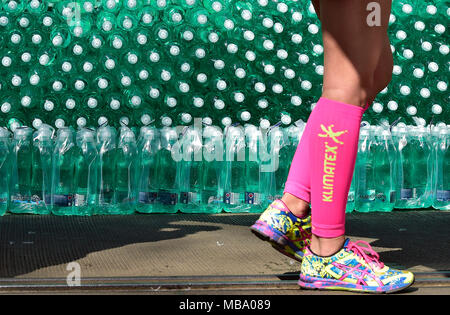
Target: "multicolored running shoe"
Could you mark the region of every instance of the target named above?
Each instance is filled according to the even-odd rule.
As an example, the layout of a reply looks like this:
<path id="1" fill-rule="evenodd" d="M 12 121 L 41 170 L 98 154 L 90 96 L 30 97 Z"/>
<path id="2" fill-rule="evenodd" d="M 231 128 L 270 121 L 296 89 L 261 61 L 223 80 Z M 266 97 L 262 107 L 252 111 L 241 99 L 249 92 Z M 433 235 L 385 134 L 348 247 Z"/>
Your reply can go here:
<path id="1" fill-rule="evenodd" d="M 303 252 L 307 246 L 309 246 L 311 239 L 311 216 L 308 216 L 302 219 L 297 217 L 291 213 L 282 200 L 275 200 L 262 214 L 255 224 L 251 227 L 251 231 L 259 238 L 270 243 L 278 251 L 291 258 L 301 262 L 303 257 Z"/>
<path id="2" fill-rule="evenodd" d="M 302 263 L 299 284 L 302 288 L 313 289 L 340 290 L 345 290 L 370 293 L 390 293 L 402 290 L 413 284 L 414 280 L 414 276 L 411 272 L 392 269 L 385 265 L 379 261 L 379 256 L 371 247 L 368 243 L 363 241 L 351 242 L 347 239 L 342 249 L 333 256 L 325 257 L 316 256 L 307 247 Z"/>

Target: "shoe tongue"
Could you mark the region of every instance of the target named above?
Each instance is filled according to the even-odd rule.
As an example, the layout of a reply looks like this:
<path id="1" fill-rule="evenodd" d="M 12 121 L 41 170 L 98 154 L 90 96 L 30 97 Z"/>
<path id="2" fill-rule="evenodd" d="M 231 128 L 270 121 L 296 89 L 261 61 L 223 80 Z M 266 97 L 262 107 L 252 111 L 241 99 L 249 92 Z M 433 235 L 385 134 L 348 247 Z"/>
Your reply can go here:
<path id="1" fill-rule="evenodd" d="M 348 246 L 348 242 L 349 244 L 350 240 L 351 239 L 347 238 L 344 243 L 343 248 L 347 248 Z"/>

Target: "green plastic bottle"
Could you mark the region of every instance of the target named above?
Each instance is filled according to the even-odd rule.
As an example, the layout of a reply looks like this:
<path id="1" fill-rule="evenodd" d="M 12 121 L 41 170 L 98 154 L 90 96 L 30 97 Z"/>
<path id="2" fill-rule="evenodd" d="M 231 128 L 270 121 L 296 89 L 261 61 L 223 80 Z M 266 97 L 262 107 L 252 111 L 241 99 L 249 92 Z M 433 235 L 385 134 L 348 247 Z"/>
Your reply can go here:
<path id="1" fill-rule="evenodd" d="M 116 204 L 110 210 L 110 214 L 130 214 L 134 213 L 136 207 L 137 199 L 136 192 L 137 194 L 137 147 L 134 133 L 131 129 L 125 126 L 121 126 L 117 147 L 115 171 L 116 173 L 116 181 L 115 194 Z"/>
<path id="2" fill-rule="evenodd" d="M 11 145 L 10 132 L 4 128 L 0 128 L 0 216 L 3 216 L 7 211 L 9 204 L 9 199 L 10 191 L 9 182 L 11 167 Z"/>
<path id="3" fill-rule="evenodd" d="M 157 154 L 160 149 L 160 139 L 159 130 L 151 126 L 142 126 L 138 142 L 138 193 L 137 212 L 142 213 L 149 213 L 158 212 L 157 197 L 158 199 L 158 179 L 156 176 L 156 160 Z"/>
<path id="4" fill-rule="evenodd" d="M 14 127 L 14 135 L 12 143 L 12 163 L 10 200 L 10 212 L 15 214 L 22 213 L 27 213 L 32 214 L 36 213 L 34 205 L 31 202 L 31 185 L 32 163 L 32 154 L 33 150 L 32 135 L 32 129 L 25 126 Z"/>
<path id="5" fill-rule="evenodd" d="M 203 212 L 204 209 L 201 204 L 202 198 L 203 178 L 203 159 L 202 155 L 203 149 L 202 135 L 200 130 L 194 125 L 192 126 L 187 126 L 180 139 L 182 158 L 179 163 L 180 185 L 180 211 L 187 213 L 196 213 Z"/>
<path id="6" fill-rule="evenodd" d="M 450 152 L 449 148 L 450 144 L 450 129 L 448 126 L 440 129 L 439 134 L 437 141 L 436 154 L 436 173 L 435 171 L 436 180 L 435 195 L 433 201 L 433 206 L 435 209 L 446 210 L 450 210 Z"/>
<path id="7" fill-rule="evenodd" d="M 160 135 L 161 145 L 160 149 L 157 153 L 156 160 L 156 178 L 158 178 L 158 208 L 160 212 L 167 213 L 175 213 L 178 211 L 179 193 L 179 162 L 181 158 L 177 131 L 172 127 L 163 127 L 160 131 Z"/>
<path id="8" fill-rule="evenodd" d="M 52 189 L 51 202 L 52 214 L 57 215 L 73 215 L 75 184 L 75 170 L 76 164 L 79 159 L 79 152 L 76 147 L 74 131 L 70 128 L 65 127 L 58 130 L 53 151 L 52 168 Z"/>
<path id="9" fill-rule="evenodd" d="M 117 135 L 115 129 L 110 126 L 106 125 L 97 129 L 97 141 L 99 160 L 98 189 L 99 199 L 98 206 L 94 214 L 110 214 L 111 209 L 115 207 L 116 200 L 115 198 L 116 176 L 116 169 L 115 171 L 117 155 Z"/>
<path id="10" fill-rule="evenodd" d="M 223 159 L 224 155 L 223 154 L 224 147 L 223 146 L 223 134 L 221 129 L 215 126 L 206 126 L 203 130 L 203 136 L 204 142 L 203 146 L 202 181 L 203 186 L 202 189 L 202 195 L 201 200 L 203 212 L 210 213 L 220 213 L 223 209 L 223 184 L 221 179 L 224 162 Z"/>
<path id="11" fill-rule="evenodd" d="M 77 156 L 78 160 L 76 161 L 74 175 L 75 181 L 74 188 L 74 192 L 73 215 L 82 215 L 84 216 L 93 214 L 98 204 L 98 196 L 97 192 L 98 182 L 98 174 L 99 164 L 97 147 L 94 130 L 82 128 L 76 132 L 76 147 L 79 152 Z"/>
<path id="12" fill-rule="evenodd" d="M 52 170 L 53 148 L 53 138 L 54 130 L 51 126 L 44 124 L 40 124 L 37 129 L 37 130 L 33 135 L 33 143 L 31 189 L 31 200 L 35 205 L 35 210 L 37 214 L 49 214 L 51 210 Z"/>

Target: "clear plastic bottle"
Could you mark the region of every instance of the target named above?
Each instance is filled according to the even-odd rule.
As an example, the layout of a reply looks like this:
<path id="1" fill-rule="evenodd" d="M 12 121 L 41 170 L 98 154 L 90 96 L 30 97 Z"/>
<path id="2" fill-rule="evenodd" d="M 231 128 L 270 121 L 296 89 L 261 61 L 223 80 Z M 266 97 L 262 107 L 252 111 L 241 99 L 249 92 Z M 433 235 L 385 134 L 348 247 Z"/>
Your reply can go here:
<path id="1" fill-rule="evenodd" d="M 11 166 L 11 145 L 10 132 L 5 128 L 0 128 L 0 216 L 4 215 L 8 209 L 9 203 L 9 197 L 10 193 L 9 182 Z"/>
<path id="2" fill-rule="evenodd" d="M 140 135 L 138 139 L 138 193 L 137 212 L 142 213 L 149 213 L 158 212 L 157 200 L 158 194 L 158 180 L 156 176 L 156 158 L 157 154 L 160 149 L 160 139 L 159 130 L 150 126 L 145 126 L 141 128 Z"/>

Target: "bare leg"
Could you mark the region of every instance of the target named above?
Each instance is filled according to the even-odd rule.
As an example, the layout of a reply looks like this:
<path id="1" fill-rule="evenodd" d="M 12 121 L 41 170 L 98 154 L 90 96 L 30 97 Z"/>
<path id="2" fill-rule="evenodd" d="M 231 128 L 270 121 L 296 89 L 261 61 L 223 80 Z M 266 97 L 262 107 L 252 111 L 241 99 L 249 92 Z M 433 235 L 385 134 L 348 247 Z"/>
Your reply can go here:
<path id="1" fill-rule="evenodd" d="M 390 9 L 390 1 L 384 1 L 387 3 L 382 6 L 383 14 L 383 22 L 382 27 L 384 32 L 383 41 L 383 48 L 376 65 L 372 81 L 373 83 L 371 87 L 367 87 L 367 102 L 371 104 L 378 93 L 388 85 L 392 76 L 393 58 L 390 46 L 389 38 L 387 32 L 387 22 L 384 20 L 389 17 Z M 282 200 L 288 207 L 294 215 L 301 217 L 305 216 L 309 212 L 310 208 L 309 203 L 290 194 L 287 193 L 283 195 Z M 311 0 L 319 19 L 321 19 L 320 6 L 320 0 Z"/>
<path id="2" fill-rule="evenodd" d="M 366 10 L 369 0 L 355 1 L 351 0 L 320 0 L 320 15 L 322 22 L 322 26 L 324 49 L 324 70 L 323 97 L 337 101 L 357 106 L 364 107 L 373 95 L 375 87 L 376 73 L 386 42 L 388 21 L 391 5 L 391 0 L 378 0 L 381 7 L 381 26 L 369 26 L 366 19 L 370 12 Z M 345 235 L 335 238 L 323 238 L 313 235 L 311 245 L 311 250 L 318 255 L 327 256 L 334 254 L 343 246 Z"/>

